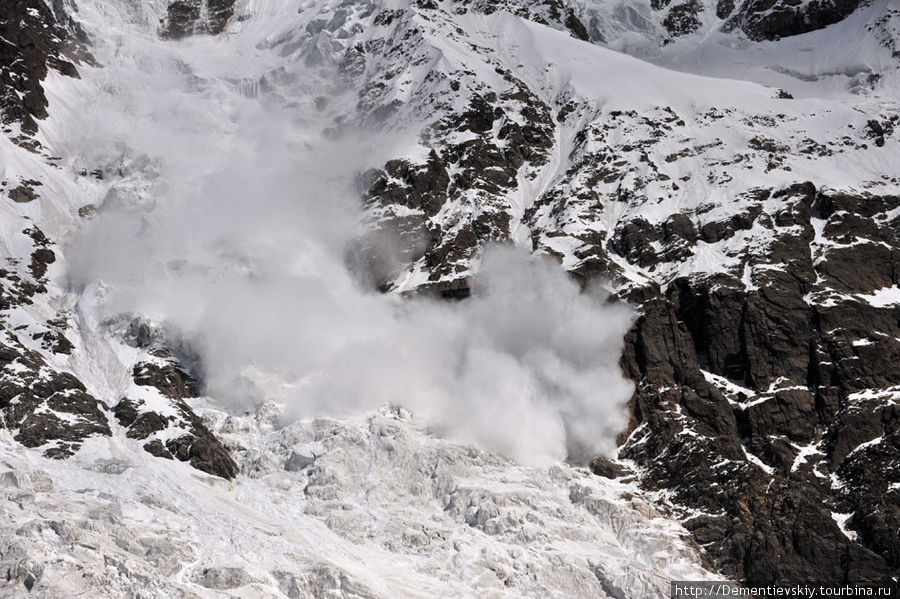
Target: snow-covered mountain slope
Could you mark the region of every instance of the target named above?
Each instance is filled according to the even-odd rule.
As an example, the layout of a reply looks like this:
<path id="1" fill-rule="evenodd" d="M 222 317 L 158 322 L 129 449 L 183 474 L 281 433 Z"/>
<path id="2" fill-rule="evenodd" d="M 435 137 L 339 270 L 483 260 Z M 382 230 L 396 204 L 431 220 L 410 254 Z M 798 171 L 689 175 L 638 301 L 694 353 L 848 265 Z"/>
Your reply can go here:
<path id="1" fill-rule="evenodd" d="M 449 425 L 445 418 L 413 424 L 402 410 L 341 421 L 303 420 L 284 426 L 297 406 L 289 401 L 291 382 L 253 381 L 281 403 L 248 409 L 211 397 L 205 402 L 237 411 L 199 410 L 196 395 L 209 390 L 215 364 L 187 323 L 164 310 L 165 328 L 136 311 L 151 307 L 121 295 L 126 282 L 138 290 L 160 289 L 156 301 L 191 283 L 183 268 L 222 268 L 209 284 L 227 277 L 235 253 L 252 250 L 245 268 L 268 267 L 258 246 L 237 238 L 224 255 L 218 245 L 223 233 L 261 234 L 292 257 L 316 260 L 296 234 L 304 216 L 273 195 L 315 176 L 300 160 L 263 164 L 285 150 L 281 139 L 267 152 L 266 117 L 291 144 L 325 143 L 315 127 L 333 126 L 336 114 L 353 108 L 357 100 L 330 80 L 333 70 L 317 70 L 283 53 L 285 36 L 306 24 L 284 20 L 296 10 L 290 2 L 241 22 L 245 35 L 161 43 L 155 24 L 166 16 L 165 5 L 118 5 L 84 2 L 75 11 L 98 65 L 81 63 L 79 81 L 49 76 L 42 82 L 53 108 L 29 148 L 4 139 L 4 178 L 33 192 L 11 192 L 4 214 L 6 270 L 3 363 L 3 564 L 8 573 L 3 594 L 54 597 L 88 592 L 100 596 L 474 597 L 621 596 L 659 596 L 672 578 L 710 577 L 688 532 L 632 482 L 596 478 L 589 470 L 560 464 L 536 468 L 438 438 L 424 426 Z M 203 203 L 223 229 L 194 222 L 187 236 L 151 237 Z M 534 455 L 547 423 L 516 429 L 510 439 Z M 273 183 L 240 190 L 240 200 L 225 189 L 264 171 Z M 498 424 L 475 422 L 452 429 L 497 439 Z M 395 309 L 392 298 L 356 298 L 348 288 L 340 300 L 386 305 L 366 317 Z M 596 381 L 569 373 L 581 385 L 629 388 L 620 377 Z M 315 93 L 334 93 L 325 115 L 315 117 Z M 528 423 L 498 399 L 493 411 L 509 409 L 507 429 Z M 421 413 L 436 403 L 421 397 L 398 397 Z M 620 405 L 610 417 L 608 439 L 625 423 Z M 341 274 L 310 281 L 298 291 L 309 295 L 311 284 L 340 284 Z M 614 365 L 621 340 L 601 338 Z M 463 331 L 480 357 L 490 357 L 471 332 Z M 301 329 L 315 352 L 327 341 Z M 150 235 L 127 229 L 134 214 Z M 340 253 L 334 259 L 320 266 L 345 271 Z M 266 211 L 252 193 L 266 193 L 273 207 Z M 278 120 L 286 107 L 297 110 L 298 119 Z M 408 380 L 400 383 L 409 395 L 422 392 Z M 488 418 L 472 403 L 468 418 Z M 342 334 L 331 319 L 325 337 Z M 231 167 L 248 169 L 235 178 L 224 172 Z M 462 393 L 478 384 L 455 380 Z M 277 229 L 275 218 L 290 219 L 286 230 Z M 187 266 L 166 271 L 179 256 Z M 355 126 L 363 127 L 367 115 L 360 110 Z M 286 340 L 261 336 L 262 341 L 282 345 Z M 180 202 L 191 193 L 207 199 Z M 503 391 L 483 379 L 486 391 Z M 522 416 L 536 413 L 523 402 Z M 330 224 L 319 215 L 314 226 Z M 277 170 L 299 168 L 293 176 Z"/>
<path id="2" fill-rule="evenodd" d="M 27 0 L 0 12 L 3 67 L 2 210 L 2 328 L 0 401 L 3 417 L 9 590 L 58 594 L 80 589 L 138 596 L 421 596 L 650 597 L 663 595 L 669 579 L 707 577 L 706 567 L 748 580 L 877 580 L 898 567 L 900 453 L 896 411 L 900 327 L 897 313 L 898 197 L 897 10 L 891 2 L 713 3 L 563 1 L 175 1 Z M 497 243 L 552 257 L 586 292 L 544 264 L 490 253 Z M 617 433 L 620 463 L 598 458 L 594 472 L 553 462 L 613 453 Z M 603 284 L 641 315 L 596 297 Z M 423 294 L 465 297 L 460 304 L 430 302 Z M 376 411 L 386 401 L 414 411 L 411 422 L 403 410 Z"/>
<path id="3" fill-rule="evenodd" d="M 2 585 L 4 596 L 72 597 L 83 593 L 113 597 L 341 597 L 354 598 L 663 596 L 670 580 L 708 578 L 687 532 L 658 511 L 632 482 L 610 481 L 562 464 L 544 469 L 526 468 L 485 452 L 443 442 L 421 432 L 402 410 L 385 410 L 355 424 L 318 418 L 274 430 L 266 406 L 252 416 L 236 417 L 210 412 L 222 437 L 242 446 L 244 472 L 233 484 L 148 455 L 133 440 L 94 438 L 71 460 L 57 463 L 26 453 L 5 434 L 2 440 L 3 521 L 0 554 L 10 579 Z"/>

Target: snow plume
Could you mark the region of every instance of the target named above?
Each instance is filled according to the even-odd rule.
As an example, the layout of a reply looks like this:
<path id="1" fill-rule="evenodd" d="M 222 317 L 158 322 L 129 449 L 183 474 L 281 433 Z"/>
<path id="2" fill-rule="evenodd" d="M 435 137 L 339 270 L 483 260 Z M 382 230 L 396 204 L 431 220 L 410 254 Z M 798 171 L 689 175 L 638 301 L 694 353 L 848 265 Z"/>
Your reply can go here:
<path id="1" fill-rule="evenodd" d="M 236 410 L 263 399 L 284 404 L 286 420 L 321 415 L 344 416 L 377 408 L 389 402 L 411 410 L 441 436 L 487 448 L 527 464 L 544 464 L 567 458 L 578 460 L 615 451 L 615 435 L 626 426 L 626 401 L 632 389 L 618 367 L 623 337 L 633 316 L 625 306 L 607 303 L 601 292 L 582 292 L 554 262 L 509 247 L 486 251 L 471 300 L 448 302 L 380 294 L 359 283 L 347 269 L 345 253 L 360 223 L 359 199 L 353 183 L 358 173 L 398 155 L 420 152 L 415 137 L 360 131 L 335 135 L 302 97 L 289 106 L 247 92 L 232 79 L 193 72 L 191 58 L 210 55 L 215 40 L 200 40 L 159 50 L 138 47 L 130 64 L 121 47 L 106 68 L 86 74 L 99 82 L 94 111 L 83 116 L 82 132 L 98 154 L 81 158 L 105 164 L 113 181 L 98 214 L 74 244 L 71 263 L 73 283 L 84 290 L 83 309 L 97 311 L 100 319 L 126 314 L 144 314 L 189 339 L 201 358 L 207 395 Z"/>

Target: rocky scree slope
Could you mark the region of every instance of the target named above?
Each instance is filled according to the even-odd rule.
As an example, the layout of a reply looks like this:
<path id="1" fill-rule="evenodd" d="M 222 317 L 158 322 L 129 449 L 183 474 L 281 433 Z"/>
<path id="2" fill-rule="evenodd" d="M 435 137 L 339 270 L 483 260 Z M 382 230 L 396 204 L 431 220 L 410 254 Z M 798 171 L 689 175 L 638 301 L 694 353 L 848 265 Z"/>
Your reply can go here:
<path id="1" fill-rule="evenodd" d="M 433 291 L 462 298 L 484 245 L 512 242 L 555 257 L 586 285 L 602 279 L 642 312 L 628 339 L 622 367 L 638 384 L 619 456 L 629 459 L 643 489 L 673 508 L 723 574 L 759 581 L 810 578 L 835 581 L 883 578 L 898 568 L 900 441 L 897 430 L 898 283 L 896 270 L 900 185 L 893 158 L 897 155 L 896 10 L 887 3 L 628 3 L 617 13 L 601 2 L 419 2 L 387 7 L 373 2 L 321 3 L 301 11 L 271 46 L 305 67 L 335 69 L 362 90 L 351 114 L 334 115 L 338 129 L 425 120 L 421 156 L 399 156 L 360 178 L 371 229 L 356 249 L 358 264 L 384 291 Z M 127 378 L 112 397 L 88 388 L 77 376 L 83 322 L 57 300 L 68 296 L 53 280 L 66 266 L 53 238 L 63 237 L 95 208 L 72 205 L 66 214 L 39 214 L 42 195 L 64 187 L 36 127 L 47 109 L 41 82 L 52 69 L 73 77 L 76 69 L 64 56 L 65 40 L 80 37 L 76 6 L 11 6 L 4 23 L 30 22 L 37 42 L 7 34 L 3 111 L 10 145 L 4 175 L 5 267 L 3 271 L 3 415 L 18 441 L 54 457 L 67 457 L 92 436 L 108 437 L 121 429 L 153 455 L 186 461 L 200 469 L 230 479 L 239 466 L 188 402 L 199 391 L 190 374 L 191 354 L 137 317 L 106 325 L 125 350 Z M 661 53 L 682 51 L 683 43 L 725 33 L 738 41 L 838 34 L 862 14 L 859 49 L 879 57 L 865 88 L 808 101 L 793 100 L 788 91 L 676 73 L 610 51 L 638 34 Z M 261 10 L 253 4 L 184 2 L 160 6 L 158 34 L 168 39 L 238 27 Z M 98 186 L 128 170 L 88 165 L 77 185 Z M 259 83 L 278 87 L 275 72 Z M 598 462 L 598 472 L 622 473 Z"/>

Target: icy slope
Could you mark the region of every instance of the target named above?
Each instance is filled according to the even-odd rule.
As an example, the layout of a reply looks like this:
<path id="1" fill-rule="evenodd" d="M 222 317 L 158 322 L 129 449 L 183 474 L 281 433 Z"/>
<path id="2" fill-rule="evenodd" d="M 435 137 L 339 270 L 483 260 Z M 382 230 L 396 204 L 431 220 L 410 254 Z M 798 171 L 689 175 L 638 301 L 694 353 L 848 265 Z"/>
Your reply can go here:
<path id="1" fill-rule="evenodd" d="M 651 505 L 634 484 L 598 478 L 586 471 L 563 465 L 542 469 L 526 468 L 484 452 L 443 442 L 423 433 L 402 411 L 386 409 L 357 424 L 320 419 L 273 430 L 271 406 L 252 416 L 234 417 L 211 411 L 218 432 L 241 446 L 243 473 L 233 484 L 147 455 L 135 441 L 95 438 L 69 461 L 56 463 L 25 452 L 5 434 L 1 441 L 3 512 L 0 556 L 12 578 L 0 586 L 5 596 L 76 596 L 82 593 L 114 597 L 339 597 L 343 598 L 520 597 L 660 597 L 667 592 L 669 579 L 707 578 L 686 532 Z"/>

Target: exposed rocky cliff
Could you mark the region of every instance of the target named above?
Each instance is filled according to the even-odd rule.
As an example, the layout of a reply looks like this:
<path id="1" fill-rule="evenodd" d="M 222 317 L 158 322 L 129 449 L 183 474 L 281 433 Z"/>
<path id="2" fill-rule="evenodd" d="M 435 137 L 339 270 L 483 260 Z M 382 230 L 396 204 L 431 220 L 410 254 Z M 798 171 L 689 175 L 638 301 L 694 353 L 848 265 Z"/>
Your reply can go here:
<path id="1" fill-rule="evenodd" d="M 77 77 L 78 73 L 70 58 L 78 53 L 66 30 L 58 25 L 54 16 L 47 4 L 41 0 L 17 2 L 6 2 L 0 9 L 0 106 L 5 132 L 24 144 L 34 144 L 28 138 L 37 132 L 39 120 L 46 118 L 48 102 L 42 84 L 50 69 L 70 77 Z"/>
<path id="2" fill-rule="evenodd" d="M 161 35 L 166 38 L 176 39 L 195 34 L 219 34 L 223 32 L 234 11 L 234 0 L 175 0 L 168 5 L 167 14 L 161 25 Z"/>

